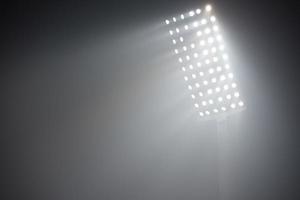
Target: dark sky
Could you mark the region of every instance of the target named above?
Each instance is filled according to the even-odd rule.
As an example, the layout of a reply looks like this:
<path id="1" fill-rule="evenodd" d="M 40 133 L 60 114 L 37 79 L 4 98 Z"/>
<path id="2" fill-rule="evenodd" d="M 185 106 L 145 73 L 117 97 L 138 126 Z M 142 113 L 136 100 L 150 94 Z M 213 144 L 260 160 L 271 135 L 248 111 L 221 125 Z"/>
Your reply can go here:
<path id="1" fill-rule="evenodd" d="M 168 53 L 170 49 L 165 29 L 161 25 L 165 18 L 204 5 L 205 1 L 156 0 L 98 1 L 2 1 L 0 5 L 1 22 L 1 112 L 2 116 L 1 145 L 1 190 L 2 199 L 104 199 L 119 200 L 218 199 L 218 147 L 215 121 L 201 122 L 194 113 L 180 75 Z M 299 23 L 300 3 L 289 1 L 211 1 L 224 28 L 233 53 L 232 57 L 248 110 L 229 118 L 230 134 L 228 140 L 230 147 L 230 177 L 228 182 L 231 200 L 300 199 L 300 135 L 298 114 L 300 110 L 299 52 Z"/>

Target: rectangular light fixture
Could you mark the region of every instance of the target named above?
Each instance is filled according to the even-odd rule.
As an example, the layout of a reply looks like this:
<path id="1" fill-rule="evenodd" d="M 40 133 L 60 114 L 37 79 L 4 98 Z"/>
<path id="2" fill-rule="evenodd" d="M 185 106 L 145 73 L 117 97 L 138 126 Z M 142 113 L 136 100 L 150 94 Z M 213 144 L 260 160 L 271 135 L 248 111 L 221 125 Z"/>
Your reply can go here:
<path id="1" fill-rule="evenodd" d="M 171 43 L 174 48 L 173 54 L 178 61 L 189 91 L 195 107 L 201 118 L 206 119 L 216 118 L 220 116 L 225 116 L 234 112 L 243 110 L 245 107 L 244 103 L 240 96 L 240 92 L 230 65 L 229 57 L 225 46 L 224 41 L 220 27 L 211 5 L 207 5 L 202 9 L 192 10 L 186 13 L 165 20 L 165 24 L 167 25 L 171 39 Z"/>

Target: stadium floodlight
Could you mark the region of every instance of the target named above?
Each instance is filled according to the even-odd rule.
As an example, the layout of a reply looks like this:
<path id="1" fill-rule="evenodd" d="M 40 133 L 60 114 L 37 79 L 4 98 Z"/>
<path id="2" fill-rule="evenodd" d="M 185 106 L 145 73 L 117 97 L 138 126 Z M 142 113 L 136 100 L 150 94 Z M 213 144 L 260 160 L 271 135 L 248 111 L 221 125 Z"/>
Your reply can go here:
<path id="1" fill-rule="evenodd" d="M 228 159 L 227 155 L 228 151 L 226 142 L 229 136 L 227 116 L 245 109 L 245 104 L 241 96 L 237 82 L 236 77 L 233 72 L 230 62 L 230 57 L 227 51 L 225 41 L 223 37 L 219 22 L 211 5 L 207 5 L 202 9 L 193 10 L 180 15 L 186 17 L 175 17 L 164 20 L 167 27 L 174 45 L 174 57 L 178 62 L 189 92 L 192 99 L 195 111 L 198 112 L 200 119 L 207 120 L 213 119 L 217 121 L 218 139 L 220 140 L 219 147 L 220 160 L 219 167 L 219 186 L 221 199 L 227 196 L 227 191 L 226 187 L 227 183 Z M 183 31 L 176 31 L 177 28 Z"/>
<path id="2" fill-rule="evenodd" d="M 203 10 L 199 8 L 177 16 L 165 20 L 173 45 L 176 58 L 179 62 L 184 78 L 193 101 L 193 105 L 200 105 L 195 107 L 201 119 L 217 119 L 221 116 L 225 116 L 245 109 L 245 105 L 241 97 L 239 89 L 236 82 L 236 78 L 230 66 L 230 57 L 227 52 L 225 42 L 217 18 L 211 5 L 206 5 Z M 202 104 L 203 101 L 208 102 L 210 99 L 213 103 L 205 105 Z M 201 91 L 202 96 L 197 95 Z M 198 66 L 191 68 L 188 66 Z M 223 99 L 222 101 L 218 101 L 218 99 Z"/>

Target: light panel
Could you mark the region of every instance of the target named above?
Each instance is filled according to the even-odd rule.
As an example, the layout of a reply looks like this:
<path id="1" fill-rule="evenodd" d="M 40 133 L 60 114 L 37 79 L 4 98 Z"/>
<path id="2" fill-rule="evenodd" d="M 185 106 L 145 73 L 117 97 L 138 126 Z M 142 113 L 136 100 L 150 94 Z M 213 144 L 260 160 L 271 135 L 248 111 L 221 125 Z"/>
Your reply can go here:
<path id="1" fill-rule="evenodd" d="M 238 86 L 235 79 L 235 76 L 230 66 L 230 57 L 227 52 L 223 36 L 217 18 L 211 5 L 207 5 L 202 9 L 190 10 L 189 12 L 181 14 L 165 20 L 164 22 L 168 29 L 172 44 L 174 48 L 174 56 L 178 61 L 182 73 L 195 108 L 201 118 L 208 118 L 216 117 L 224 113 L 229 114 L 244 109 L 245 105 L 241 97 Z"/>

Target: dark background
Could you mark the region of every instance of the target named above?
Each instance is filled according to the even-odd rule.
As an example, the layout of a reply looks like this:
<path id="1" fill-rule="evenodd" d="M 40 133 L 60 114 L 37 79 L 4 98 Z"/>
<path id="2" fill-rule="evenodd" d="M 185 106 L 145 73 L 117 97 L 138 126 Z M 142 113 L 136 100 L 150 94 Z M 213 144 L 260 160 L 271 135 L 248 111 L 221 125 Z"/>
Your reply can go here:
<path id="1" fill-rule="evenodd" d="M 1 132 L 1 199 L 163 199 L 218 199 L 218 170 L 216 123 L 212 121 L 201 122 L 194 113 L 180 73 L 174 65 L 169 54 L 171 50 L 162 23 L 166 18 L 205 5 L 205 1 L 132 1 L 73 1 L 0 1 L 1 22 Z M 247 110 L 230 119 L 231 127 L 231 170 L 230 187 L 231 199 L 300 199 L 300 193 L 299 97 L 299 20 L 300 4 L 292 1 L 211 1 L 221 22 L 233 52 L 232 56 L 235 68 L 247 106 Z"/>

